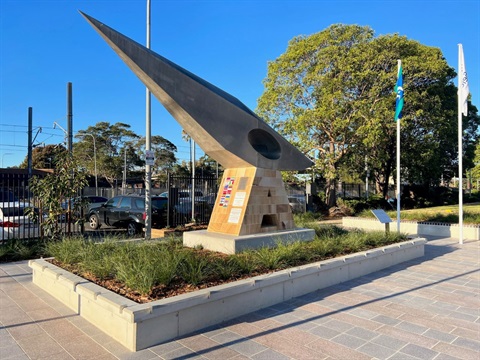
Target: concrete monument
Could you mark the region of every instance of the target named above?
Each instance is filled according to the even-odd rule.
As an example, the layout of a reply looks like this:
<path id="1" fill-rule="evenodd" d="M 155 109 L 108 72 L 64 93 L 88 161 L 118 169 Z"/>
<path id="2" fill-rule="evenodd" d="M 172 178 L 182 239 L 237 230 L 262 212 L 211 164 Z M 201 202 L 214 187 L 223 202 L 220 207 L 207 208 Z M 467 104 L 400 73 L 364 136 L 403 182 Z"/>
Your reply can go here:
<path id="1" fill-rule="evenodd" d="M 225 170 L 210 222 L 207 230 L 188 233 L 184 234 L 184 244 L 188 246 L 201 245 L 208 249 L 230 253 L 238 252 L 246 248 L 273 245 L 278 241 L 309 240 L 314 237 L 313 230 L 295 228 L 280 170 L 302 170 L 312 165 L 311 161 L 236 98 L 229 94 L 86 14 L 81 13 L 94 28 L 113 49 L 203 150 L 207 154 L 221 164 Z"/>

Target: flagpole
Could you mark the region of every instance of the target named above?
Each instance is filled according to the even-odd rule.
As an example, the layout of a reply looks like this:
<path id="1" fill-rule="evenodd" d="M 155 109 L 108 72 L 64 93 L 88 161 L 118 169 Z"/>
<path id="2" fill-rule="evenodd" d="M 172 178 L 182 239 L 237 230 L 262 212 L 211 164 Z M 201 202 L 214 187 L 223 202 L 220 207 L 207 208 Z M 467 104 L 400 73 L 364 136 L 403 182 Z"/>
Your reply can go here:
<path id="1" fill-rule="evenodd" d="M 398 118 L 396 122 L 397 122 L 396 146 L 396 155 L 397 153 L 396 162 L 397 173 L 396 176 L 396 189 L 397 211 L 397 232 L 400 233 L 400 118 Z M 398 69 L 397 73 L 399 74 L 401 66 L 401 60 L 398 60 Z"/>
<path id="2" fill-rule="evenodd" d="M 458 44 L 459 49 L 458 56 L 458 67 L 459 71 L 458 78 L 458 161 L 459 167 L 458 174 L 459 182 L 458 181 L 459 196 L 459 244 L 463 244 L 463 137 L 462 114 L 462 109 L 463 105 L 462 100 L 463 96 L 462 91 L 462 82 L 463 78 L 462 69 L 464 66 L 463 51 L 462 44 Z"/>

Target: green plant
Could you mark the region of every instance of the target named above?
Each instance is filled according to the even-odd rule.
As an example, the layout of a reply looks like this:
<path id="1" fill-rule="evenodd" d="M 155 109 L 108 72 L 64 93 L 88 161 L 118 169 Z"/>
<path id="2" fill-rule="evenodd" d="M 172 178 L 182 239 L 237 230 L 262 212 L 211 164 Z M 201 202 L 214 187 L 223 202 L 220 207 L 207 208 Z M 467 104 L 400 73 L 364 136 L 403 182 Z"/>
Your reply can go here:
<path id="1" fill-rule="evenodd" d="M 322 218 L 321 214 L 317 213 L 309 212 L 304 212 L 306 213 L 302 213 L 294 214 L 293 216 L 295 225 L 301 227 L 310 227 L 317 222 Z"/>
<path id="2" fill-rule="evenodd" d="M 117 241 L 113 238 L 103 243 L 96 243 L 79 238 L 65 238 L 60 241 L 49 241 L 46 252 L 54 256 L 58 261 L 67 265 L 80 274 L 89 277 L 93 274 L 100 279 L 112 278 L 125 285 L 124 292 L 140 295 L 145 299 L 148 297 L 153 298 L 162 290 L 167 294 L 169 285 L 177 292 L 180 286 L 191 288 L 197 286 L 204 286 L 210 282 L 229 281 L 243 276 L 279 270 L 291 266 L 297 266 L 320 260 L 397 242 L 406 239 L 405 235 L 393 232 L 386 235 L 382 232 L 347 231 L 334 226 L 316 226 L 316 238 L 309 242 L 296 242 L 288 244 L 278 243 L 275 247 L 249 250 L 239 254 L 224 256 L 206 251 L 183 247 L 181 240 L 175 239 L 162 242 L 145 242 Z M 0 251 L 7 248 L 0 246 Z"/>
<path id="3" fill-rule="evenodd" d="M 58 220 L 62 216 L 68 217 L 68 209 L 64 209 L 61 205 L 63 201 L 75 197 L 79 192 L 87 183 L 85 170 L 78 164 L 70 153 L 66 152 L 58 156 L 53 173 L 41 178 L 34 176 L 31 180 L 30 185 L 30 189 L 33 193 L 40 209 L 45 216 L 43 217 L 32 208 L 27 209 L 26 214 L 34 221 L 40 221 L 41 226 L 46 236 L 55 240 L 60 240 L 62 236 L 62 231 L 61 226 Z M 75 213 L 80 211 L 80 207 L 84 205 L 80 201 L 74 204 L 78 208 L 72 209 Z"/>
<path id="4" fill-rule="evenodd" d="M 179 266 L 184 258 L 184 252 L 176 251 L 176 248 L 172 249 L 166 246 L 157 246 L 155 249 L 155 255 L 158 259 L 157 280 L 156 278 L 158 284 L 163 284 L 168 286 L 177 275 Z"/>
<path id="5" fill-rule="evenodd" d="M 344 235 L 348 233 L 348 231 L 340 227 L 332 225 L 329 225 L 325 226 L 318 226 L 314 227 L 315 233 L 317 238 L 323 238 L 338 237 Z"/>
<path id="6" fill-rule="evenodd" d="M 251 258 L 254 262 L 254 263 L 263 268 L 270 270 L 279 269 L 285 266 L 284 251 L 276 247 L 274 248 L 265 247 L 255 250 L 251 250 L 249 253 Z"/>
<path id="7" fill-rule="evenodd" d="M 116 252 L 113 259 L 115 263 L 115 277 L 119 280 L 125 283 L 128 288 L 138 291 L 141 295 L 148 295 L 152 288 L 157 282 L 160 263 L 158 257 L 152 255 L 150 244 L 144 244 L 124 243 L 117 248 L 121 251 Z"/>
<path id="8" fill-rule="evenodd" d="M 8 239 L 4 243 L 0 244 L 0 261 L 15 261 L 27 259 L 32 259 L 32 258 L 45 255 L 46 253 L 45 245 L 43 241 L 35 240 L 30 240 Z"/>
<path id="9" fill-rule="evenodd" d="M 184 279 L 188 283 L 193 285 L 197 285 L 201 282 L 206 278 L 207 278 L 210 272 L 209 266 L 209 261 L 207 257 L 203 256 L 199 256 L 195 253 L 191 252 L 186 252 L 184 257 L 181 262 L 179 267 L 180 273 L 180 277 Z"/>
<path id="10" fill-rule="evenodd" d="M 113 255 L 116 247 L 114 242 L 110 241 L 106 241 L 102 243 L 96 243 L 91 241 L 84 244 L 84 250 L 82 258 L 80 261 L 81 265 L 81 269 L 85 272 L 89 272 L 102 280 L 113 275 L 115 272 L 115 263 Z"/>
<path id="11" fill-rule="evenodd" d="M 226 280 L 238 276 L 242 271 L 242 267 L 239 261 L 237 261 L 235 256 L 230 256 L 226 258 L 221 257 L 219 258 L 215 258 L 211 265 L 212 265 L 212 273 L 217 276 L 221 278 L 222 280 Z"/>
<path id="12" fill-rule="evenodd" d="M 47 241 L 46 246 L 47 252 L 57 260 L 63 263 L 68 264 L 77 264 L 82 260 L 83 256 L 85 242 L 83 238 L 79 237 L 73 237 L 71 238 L 64 238 L 59 241 Z"/>
<path id="13" fill-rule="evenodd" d="M 249 251 L 246 251 L 246 252 L 238 254 L 232 257 L 231 256 L 231 261 L 236 263 L 239 268 L 240 273 L 243 274 L 248 275 L 252 274 L 255 270 L 256 268 L 256 264 L 252 261 L 251 260 L 250 256 Z"/>
<path id="14" fill-rule="evenodd" d="M 299 241 L 293 242 L 295 243 L 286 244 L 279 242 L 276 246 L 276 250 L 282 259 L 286 266 L 295 266 L 304 263 L 309 258 L 308 245 Z"/>

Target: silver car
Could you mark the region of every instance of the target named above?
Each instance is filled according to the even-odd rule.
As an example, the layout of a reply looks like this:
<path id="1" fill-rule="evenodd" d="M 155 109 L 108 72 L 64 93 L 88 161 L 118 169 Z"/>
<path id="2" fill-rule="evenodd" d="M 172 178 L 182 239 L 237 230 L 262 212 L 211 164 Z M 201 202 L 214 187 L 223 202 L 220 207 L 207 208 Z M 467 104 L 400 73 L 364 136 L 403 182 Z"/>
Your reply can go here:
<path id="1" fill-rule="evenodd" d="M 11 239 L 21 239 L 36 238 L 40 236 L 40 228 L 39 224 L 32 221 L 29 216 L 26 215 L 26 209 L 32 206 L 28 203 L 15 201 L 13 202 L 0 202 L 0 241 Z M 38 212 L 38 209 L 34 210 Z"/>

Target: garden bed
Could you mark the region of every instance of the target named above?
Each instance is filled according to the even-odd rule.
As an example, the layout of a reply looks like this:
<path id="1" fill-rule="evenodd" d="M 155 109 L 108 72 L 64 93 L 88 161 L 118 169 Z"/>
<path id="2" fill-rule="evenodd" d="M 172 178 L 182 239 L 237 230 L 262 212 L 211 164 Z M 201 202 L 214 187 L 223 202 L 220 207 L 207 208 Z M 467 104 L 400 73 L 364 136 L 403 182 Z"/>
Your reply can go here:
<path id="1" fill-rule="evenodd" d="M 415 239 L 366 251 L 356 253 L 240 280 L 143 304 L 135 302 L 59 267 L 43 259 L 29 261 L 29 265 L 33 271 L 33 282 L 133 352 L 188 334 L 205 327 L 220 323 L 244 314 L 251 312 L 333 285 L 419 257 L 423 256 L 426 239 Z"/>
<path id="2" fill-rule="evenodd" d="M 402 221 L 400 223 L 400 232 L 411 235 L 422 236 L 441 236 L 459 238 L 459 228 L 458 224 L 432 222 Z M 373 219 L 360 217 L 343 217 L 342 222 L 342 226 L 345 228 L 353 228 L 373 231 L 385 230 L 385 224 L 380 223 L 377 219 Z M 470 240 L 480 240 L 480 225 L 464 224 L 463 227 L 463 237 Z M 396 229 L 396 219 L 394 222 L 390 223 L 390 230 Z"/>

